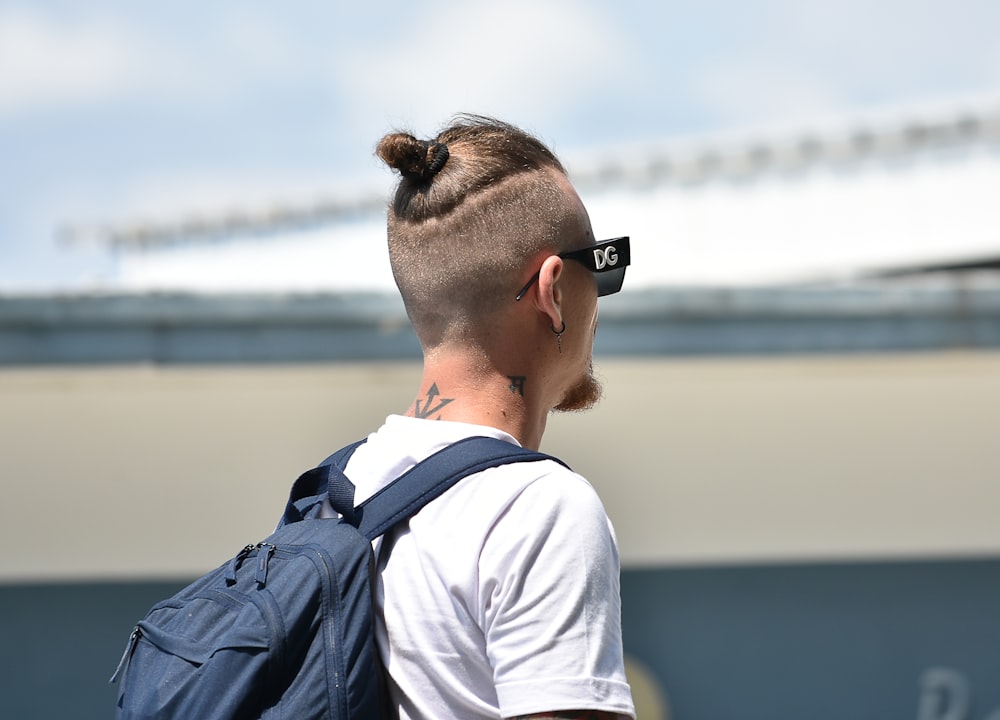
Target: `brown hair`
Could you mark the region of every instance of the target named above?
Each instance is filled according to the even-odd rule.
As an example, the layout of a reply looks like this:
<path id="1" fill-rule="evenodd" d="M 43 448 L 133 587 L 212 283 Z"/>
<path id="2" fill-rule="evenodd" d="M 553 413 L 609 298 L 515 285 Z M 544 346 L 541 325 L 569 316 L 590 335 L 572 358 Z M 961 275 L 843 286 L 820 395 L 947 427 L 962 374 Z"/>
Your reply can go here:
<path id="1" fill-rule="evenodd" d="M 388 241 L 392 269 L 412 323 L 425 349 L 445 341 L 473 339 L 491 312 L 513 300 L 525 262 L 544 249 L 559 249 L 567 242 L 565 229 L 575 216 L 557 176 L 566 172 L 554 154 L 538 139 L 507 123 L 481 116 L 460 115 L 433 139 L 423 141 L 406 132 L 392 132 L 381 139 L 376 150 L 379 157 L 402 176 L 388 208 Z"/>

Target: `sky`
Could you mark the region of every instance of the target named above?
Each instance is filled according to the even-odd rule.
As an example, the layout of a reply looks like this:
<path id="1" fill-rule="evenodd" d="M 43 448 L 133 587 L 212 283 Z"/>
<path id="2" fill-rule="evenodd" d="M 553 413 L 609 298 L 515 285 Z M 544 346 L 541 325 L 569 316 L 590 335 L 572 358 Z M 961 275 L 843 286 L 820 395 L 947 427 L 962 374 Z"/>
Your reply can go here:
<path id="1" fill-rule="evenodd" d="M 850 114 L 1000 96 L 1000 2 L 985 0 L 705 0 L 694 2 L 623 0 L 509 0 L 503 4 L 461 0 L 259 3 L 233 0 L 157 3 L 0 0 L 0 293 L 47 292 L 99 286 L 115 276 L 115 257 L 99 244 L 67 243 L 59 228 L 174 219 L 182 214 L 220 212 L 383 190 L 392 178 L 372 154 L 379 136 L 397 128 L 429 137 L 456 111 L 495 115 L 536 133 L 568 161 L 576 154 L 616 146 L 803 123 Z"/>

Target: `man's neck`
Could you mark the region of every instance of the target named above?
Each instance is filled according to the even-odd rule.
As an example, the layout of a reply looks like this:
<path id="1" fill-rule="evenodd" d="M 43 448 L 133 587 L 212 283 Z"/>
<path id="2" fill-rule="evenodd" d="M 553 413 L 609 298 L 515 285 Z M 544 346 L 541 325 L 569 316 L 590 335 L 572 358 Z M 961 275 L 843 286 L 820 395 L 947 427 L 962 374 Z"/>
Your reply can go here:
<path id="1" fill-rule="evenodd" d="M 526 448 L 539 449 L 550 407 L 545 404 L 543 388 L 534 386 L 542 382 L 541 377 L 533 377 L 530 368 L 498 368 L 486 358 L 455 354 L 434 356 L 425 360 L 423 377 L 417 397 L 405 414 L 411 417 L 478 424 L 496 428 L 513 436 Z"/>

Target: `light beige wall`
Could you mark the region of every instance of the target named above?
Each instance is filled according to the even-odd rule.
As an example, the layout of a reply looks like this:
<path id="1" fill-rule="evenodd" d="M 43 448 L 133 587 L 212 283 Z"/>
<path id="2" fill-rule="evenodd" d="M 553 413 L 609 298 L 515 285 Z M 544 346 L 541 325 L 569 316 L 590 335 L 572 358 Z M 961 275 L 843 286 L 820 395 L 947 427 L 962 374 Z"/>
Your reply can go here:
<path id="1" fill-rule="evenodd" d="M 607 361 L 598 364 L 607 386 L 607 399 L 591 414 L 552 417 L 544 449 L 562 456 L 596 484 L 615 523 L 625 565 L 989 554 L 1000 554 L 1000 353 Z M 290 480 L 330 451 L 376 426 L 386 413 L 407 408 L 420 374 L 416 364 L 246 367 L 85 367 L 0 370 L 0 548 L 0 580 L 178 576 L 199 573 L 268 533 L 280 512 Z"/>

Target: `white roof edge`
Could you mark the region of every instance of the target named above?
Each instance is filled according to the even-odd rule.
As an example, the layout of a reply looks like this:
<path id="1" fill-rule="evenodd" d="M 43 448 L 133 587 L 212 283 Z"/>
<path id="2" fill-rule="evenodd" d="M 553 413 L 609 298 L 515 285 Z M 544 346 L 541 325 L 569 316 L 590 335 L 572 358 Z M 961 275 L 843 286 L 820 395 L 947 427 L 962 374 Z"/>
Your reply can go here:
<path id="1" fill-rule="evenodd" d="M 624 144 L 608 149 L 574 154 L 570 170 L 574 183 L 591 191 L 612 190 L 622 186 L 688 184 L 745 179 L 769 172 L 801 171 L 815 166 L 854 163 L 881 158 L 902 158 L 945 149 L 1000 145 L 1000 95 L 974 98 L 965 101 L 888 111 L 873 111 L 786 125 L 709 134 L 665 141 Z"/>
<path id="2" fill-rule="evenodd" d="M 867 112 L 768 129 L 715 133 L 699 137 L 613 146 L 596 151 L 564 152 L 564 161 L 575 184 L 589 194 L 628 188 L 696 184 L 748 179 L 772 172 L 800 172 L 817 166 L 846 164 L 888 157 L 899 159 L 935 151 L 1000 145 L 1000 94 L 891 111 Z M 371 190 L 368 194 L 334 195 L 309 203 L 275 204 L 269 207 L 238 213 L 200 214 L 168 223 L 142 220 L 98 226 L 70 226 L 60 230 L 61 239 L 72 243 L 92 242 L 120 249 L 139 249 L 210 242 L 235 235 L 276 234 L 373 217 L 387 204 L 384 191 Z"/>

